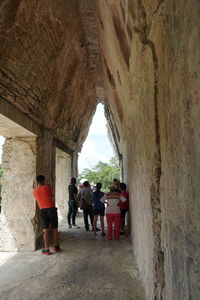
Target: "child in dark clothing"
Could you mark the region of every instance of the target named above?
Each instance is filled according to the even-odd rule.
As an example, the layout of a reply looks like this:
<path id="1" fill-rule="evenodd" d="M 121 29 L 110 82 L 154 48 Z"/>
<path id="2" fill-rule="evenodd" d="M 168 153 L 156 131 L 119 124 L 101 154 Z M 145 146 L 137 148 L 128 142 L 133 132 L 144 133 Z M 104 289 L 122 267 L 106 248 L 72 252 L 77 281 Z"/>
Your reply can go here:
<path id="1" fill-rule="evenodd" d="M 96 190 L 97 191 L 93 192 L 93 200 L 94 218 L 93 223 L 94 233 L 96 236 L 96 228 L 98 217 L 99 214 L 100 216 L 101 228 L 102 232 L 102 236 L 106 235 L 105 234 L 104 229 L 104 222 L 105 208 L 104 203 L 100 202 L 100 200 L 104 195 L 104 193 L 100 191 L 102 186 L 101 183 L 97 183 L 96 186 Z"/>

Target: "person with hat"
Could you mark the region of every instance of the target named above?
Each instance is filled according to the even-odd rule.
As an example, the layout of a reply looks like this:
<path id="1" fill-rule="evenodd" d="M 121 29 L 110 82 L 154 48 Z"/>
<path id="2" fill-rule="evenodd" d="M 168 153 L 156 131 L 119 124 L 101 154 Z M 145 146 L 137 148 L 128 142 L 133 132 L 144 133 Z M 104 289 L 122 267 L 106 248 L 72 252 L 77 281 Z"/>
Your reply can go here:
<path id="1" fill-rule="evenodd" d="M 106 203 L 107 204 L 106 211 L 106 216 L 108 228 L 107 236 L 108 240 L 112 240 L 112 228 L 114 222 L 114 237 L 117 241 L 119 239 L 119 235 L 120 235 L 119 231 L 120 227 L 120 201 L 124 202 L 128 201 L 127 200 L 124 196 L 119 193 L 118 188 L 115 183 L 116 182 L 111 182 L 109 185 L 109 187 L 110 191 L 103 196 L 100 200 L 102 203 Z"/>
<path id="2" fill-rule="evenodd" d="M 117 190 L 120 194 L 120 182 L 116 177 L 115 179 L 114 177 L 113 182 L 116 186 L 116 192 Z"/>

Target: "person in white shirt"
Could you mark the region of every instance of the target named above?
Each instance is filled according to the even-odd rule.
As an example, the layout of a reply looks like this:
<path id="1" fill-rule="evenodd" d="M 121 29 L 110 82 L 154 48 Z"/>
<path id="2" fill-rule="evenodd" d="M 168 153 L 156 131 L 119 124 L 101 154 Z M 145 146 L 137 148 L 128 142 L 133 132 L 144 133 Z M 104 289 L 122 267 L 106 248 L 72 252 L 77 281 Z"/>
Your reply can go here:
<path id="1" fill-rule="evenodd" d="M 119 239 L 119 235 L 120 235 L 119 231 L 120 227 L 120 212 L 121 214 L 120 207 L 120 201 L 125 202 L 128 200 L 118 192 L 118 189 L 115 183 L 113 182 L 112 181 L 109 185 L 110 192 L 106 193 L 100 200 L 102 203 L 106 203 L 107 204 L 106 211 L 106 216 L 108 228 L 107 236 L 108 240 L 112 240 L 112 226 L 114 222 L 114 237 L 117 241 Z"/>

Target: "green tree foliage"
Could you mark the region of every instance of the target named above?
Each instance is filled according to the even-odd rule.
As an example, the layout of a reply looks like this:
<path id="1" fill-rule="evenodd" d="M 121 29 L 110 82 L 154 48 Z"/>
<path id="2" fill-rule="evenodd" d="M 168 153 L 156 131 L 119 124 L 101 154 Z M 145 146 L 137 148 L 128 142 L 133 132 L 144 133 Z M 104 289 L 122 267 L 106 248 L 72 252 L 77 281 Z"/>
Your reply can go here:
<path id="1" fill-rule="evenodd" d="M 115 178 L 119 179 L 120 177 L 120 169 L 119 164 L 116 158 L 114 157 L 112 157 L 109 162 L 110 163 L 106 163 L 99 161 L 97 165 L 91 169 L 86 168 L 80 173 L 79 177 L 79 181 L 84 178 L 86 178 L 90 183 L 95 182 L 93 183 L 101 182 L 102 184 L 102 190 L 106 192 L 107 190 L 108 192 L 108 184 Z"/>

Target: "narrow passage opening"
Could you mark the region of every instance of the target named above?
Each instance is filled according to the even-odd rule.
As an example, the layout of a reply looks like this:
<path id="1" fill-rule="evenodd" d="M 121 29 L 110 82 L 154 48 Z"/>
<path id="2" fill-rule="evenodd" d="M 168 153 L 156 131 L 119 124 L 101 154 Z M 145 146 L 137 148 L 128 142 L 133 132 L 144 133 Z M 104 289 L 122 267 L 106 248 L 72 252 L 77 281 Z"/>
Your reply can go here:
<path id="1" fill-rule="evenodd" d="M 98 104 L 88 135 L 78 159 L 78 167 L 79 171 L 78 180 L 79 195 L 81 193 L 84 181 L 88 181 L 94 193 L 98 187 L 97 183 L 101 183 L 101 197 L 110 191 L 110 183 L 114 181 L 115 178 L 118 183 L 118 189 L 116 185 L 116 191 L 123 192 L 120 188 L 119 183 L 121 180 L 120 175 L 121 173 L 119 161 L 115 152 L 115 145 L 111 144 L 113 140 L 104 113 L 104 107 L 102 104 Z M 101 210 L 103 210 L 99 199 L 96 193 L 93 196 L 93 203 L 94 223 L 92 227 L 92 219 L 90 215 L 91 223 L 89 226 L 87 220 L 85 220 L 86 208 L 83 207 L 84 225 L 86 230 L 91 227 L 95 231 L 96 225 L 98 230 L 101 226 L 101 231 L 102 229 L 101 218 L 96 216 L 103 216 Z M 109 204 L 104 205 L 106 208 L 104 213 L 105 217 L 104 219 L 106 232 L 109 232 L 108 217 L 109 214 L 115 214 L 120 217 L 119 224 L 120 222 L 120 233 L 125 234 L 125 225 L 121 218 L 121 202 L 111 213 L 111 208 L 108 208 Z M 79 213 L 81 214 L 83 210 L 79 209 Z M 125 220 L 125 216 L 124 214 L 123 220 Z M 98 217 L 98 222 L 96 223 L 96 221 Z"/>
<path id="2" fill-rule="evenodd" d="M 111 182 L 115 178 L 120 179 L 120 171 L 119 162 L 117 157 L 114 151 L 114 148 L 109 138 L 107 121 L 104 114 L 104 107 L 102 104 L 98 104 L 92 123 L 90 127 L 88 135 L 78 159 L 79 183 L 86 179 L 93 185 L 98 182 L 102 182 L 102 190 L 107 191 L 109 182 Z"/>

